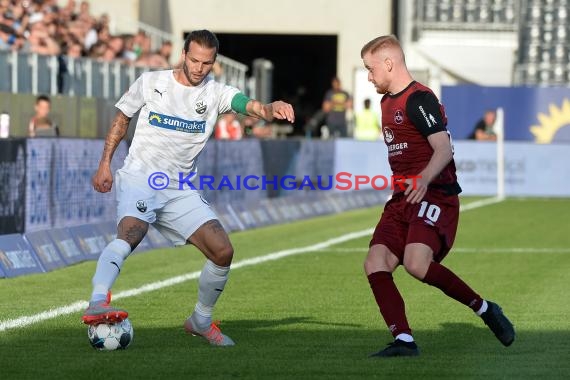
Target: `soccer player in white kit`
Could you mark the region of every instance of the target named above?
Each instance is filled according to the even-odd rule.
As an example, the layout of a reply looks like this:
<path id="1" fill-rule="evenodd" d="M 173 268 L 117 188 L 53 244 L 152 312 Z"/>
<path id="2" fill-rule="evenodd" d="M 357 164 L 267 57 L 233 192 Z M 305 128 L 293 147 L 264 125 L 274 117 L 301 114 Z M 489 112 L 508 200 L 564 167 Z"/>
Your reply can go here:
<path id="1" fill-rule="evenodd" d="M 233 248 L 227 234 L 207 202 L 202 199 L 198 192 L 179 182 L 179 173 L 186 175 L 197 172 L 197 160 L 212 132 L 219 114 L 233 111 L 271 121 L 275 118 L 294 122 L 294 111 L 290 104 L 280 101 L 267 104 L 248 98 L 236 88 L 216 82 L 208 76 L 216 59 L 219 47 L 217 37 L 207 29 L 190 32 L 184 43 L 182 68 L 178 69 L 143 73 L 117 103 L 118 112 L 107 135 L 101 161 L 92 183 L 97 192 L 110 192 L 113 181 L 110 165 L 115 150 L 127 132 L 130 119 L 140 110 L 133 140 L 123 167 L 116 174 L 118 213 L 117 237 L 101 252 L 93 279 L 93 291 L 89 305 L 81 319 L 87 324 L 111 323 L 121 321 L 129 316 L 126 311 L 110 305 L 110 290 L 119 273 L 124 261 L 144 237 L 151 222 L 166 237 L 176 245 L 193 244 L 204 254 L 207 260 L 199 279 L 198 301 L 192 314 L 183 324 L 187 332 L 204 337 L 210 344 L 222 346 L 233 345 L 232 339 L 222 333 L 212 319 L 213 309 L 227 281 L 233 254 Z M 154 190 L 156 186 L 166 184 L 164 190 Z M 161 178 L 154 177 L 157 172 L 163 173 Z"/>

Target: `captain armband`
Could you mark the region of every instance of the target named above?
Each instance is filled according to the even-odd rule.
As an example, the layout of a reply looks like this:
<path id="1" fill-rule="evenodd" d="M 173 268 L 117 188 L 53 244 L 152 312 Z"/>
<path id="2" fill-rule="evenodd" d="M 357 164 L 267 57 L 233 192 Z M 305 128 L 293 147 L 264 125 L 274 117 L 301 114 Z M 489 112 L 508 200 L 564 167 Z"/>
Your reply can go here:
<path id="1" fill-rule="evenodd" d="M 242 93 L 241 92 L 236 94 L 233 98 L 231 102 L 231 108 L 236 112 L 242 114 L 247 115 L 247 112 L 246 107 L 248 103 L 251 99 Z"/>

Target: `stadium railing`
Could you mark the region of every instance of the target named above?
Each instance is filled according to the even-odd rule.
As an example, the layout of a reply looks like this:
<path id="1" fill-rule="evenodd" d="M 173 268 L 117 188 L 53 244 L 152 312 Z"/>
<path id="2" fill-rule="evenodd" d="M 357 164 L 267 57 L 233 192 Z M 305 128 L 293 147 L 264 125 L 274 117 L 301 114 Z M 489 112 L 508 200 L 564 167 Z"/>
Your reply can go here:
<path id="1" fill-rule="evenodd" d="M 15 93 L 23 93 L 78 96 L 117 100 L 125 92 L 133 81 L 144 72 L 152 69 L 148 67 L 141 67 L 127 64 L 120 61 L 103 61 L 87 58 L 74 59 L 66 56 L 49 56 L 32 53 L 0 51 L 0 92 Z M 247 92 L 246 79 L 247 66 L 224 56 L 218 56 L 218 61 L 222 68 L 222 73 L 217 80 L 237 87 Z"/>

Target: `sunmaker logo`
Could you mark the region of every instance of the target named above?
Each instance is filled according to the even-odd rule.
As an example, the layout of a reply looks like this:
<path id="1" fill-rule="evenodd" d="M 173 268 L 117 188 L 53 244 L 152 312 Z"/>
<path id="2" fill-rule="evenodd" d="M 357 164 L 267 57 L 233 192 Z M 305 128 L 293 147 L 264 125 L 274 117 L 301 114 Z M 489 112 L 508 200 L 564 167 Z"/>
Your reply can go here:
<path id="1" fill-rule="evenodd" d="M 206 121 L 187 120 L 171 116 L 165 115 L 150 111 L 149 116 L 149 124 L 158 127 L 178 131 L 189 133 L 204 133 L 205 131 Z"/>

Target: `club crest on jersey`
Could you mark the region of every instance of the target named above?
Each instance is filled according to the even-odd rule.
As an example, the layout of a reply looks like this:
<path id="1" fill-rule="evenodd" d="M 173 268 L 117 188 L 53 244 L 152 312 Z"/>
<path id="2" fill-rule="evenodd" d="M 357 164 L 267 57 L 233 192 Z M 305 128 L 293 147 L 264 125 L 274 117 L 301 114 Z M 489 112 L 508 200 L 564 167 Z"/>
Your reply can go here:
<path id="1" fill-rule="evenodd" d="M 136 206 L 138 210 L 142 213 L 146 212 L 147 208 L 147 205 L 145 201 L 143 200 L 139 200 L 136 202 Z"/>
<path id="2" fill-rule="evenodd" d="M 395 114 L 394 115 L 394 122 L 397 124 L 402 124 L 404 119 L 403 114 L 404 113 L 400 110 L 396 110 Z"/>
<path id="3" fill-rule="evenodd" d="M 394 135 L 393 131 L 389 128 L 388 127 L 384 127 L 383 130 L 384 138 L 387 143 L 391 143 L 394 139 Z"/>
<path id="4" fill-rule="evenodd" d="M 202 114 L 206 111 L 207 107 L 207 106 L 205 103 L 205 101 L 201 101 L 196 103 L 195 110 L 198 114 Z"/>

